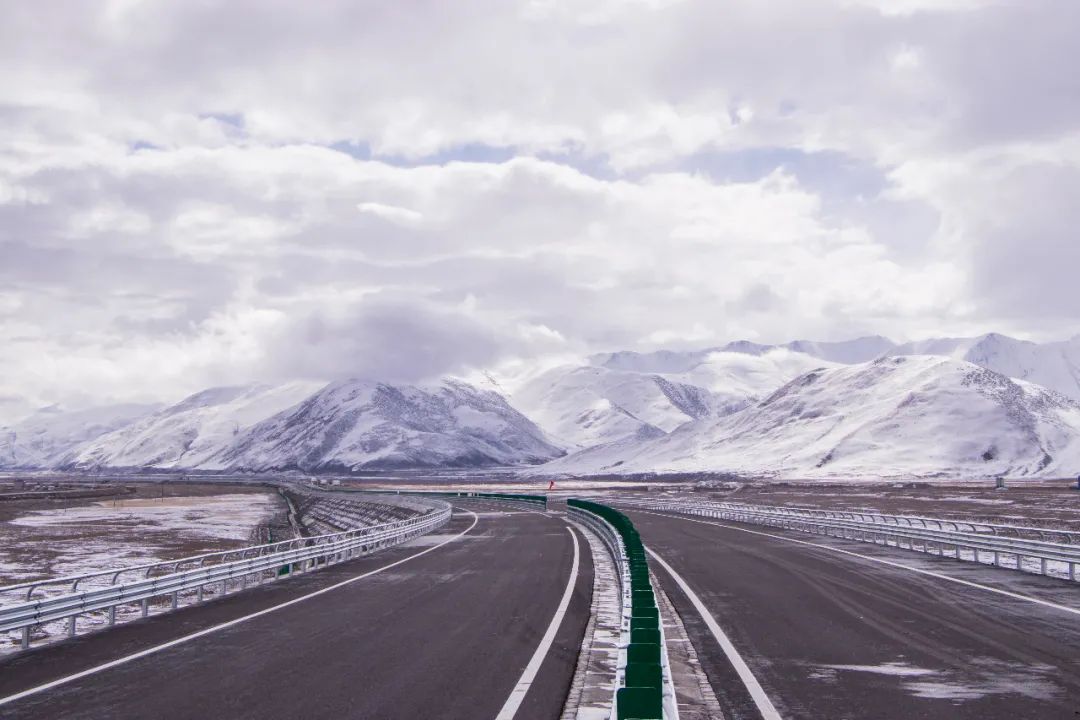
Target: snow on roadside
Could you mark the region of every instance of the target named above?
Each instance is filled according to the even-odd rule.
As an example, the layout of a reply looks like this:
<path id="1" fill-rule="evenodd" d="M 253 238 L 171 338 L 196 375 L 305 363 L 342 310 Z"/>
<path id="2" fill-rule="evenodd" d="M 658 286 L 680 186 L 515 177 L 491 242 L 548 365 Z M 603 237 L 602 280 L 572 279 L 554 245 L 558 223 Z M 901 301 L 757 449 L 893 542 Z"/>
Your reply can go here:
<path id="1" fill-rule="evenodd" d="M 62 577 L 147 564 L 248 545 L 254 529 L 272 517 L 279 508 L 279 499 L 274 493 L 237 493 L 212 496 L 141 498 L 93 503 L 83 506 L 32 511 L 0 525 L 0 586 L 40 579 Z M 35 643 L 63 636 L 66 630 L 65 621 L 56 621 L 33 629 Z M 106 622 L 103 612 L 80 617 L 80 631 L 101 626 Z M 0 638 L 0 654 L 18 650 L 18 633 L 12 632 Z M 118 610 L 118 621 L 137 617 L 139 610 L 134 606 L 121 606 Z M 24 593 L 0 593 L 0 605 L 23 600 Z M 54 586 L 43 592 L 50 595 L 63 588 Z"/>
<path id="2" fill-rule="evenodd" d="M 195 497 L 174 497 L 159 499 L 136 499 L 117 501 L 104 501 L 83 507 L 37 511 L 11 521 L 11 525 L 31 527 L 77 527 L 81 524 L 105 525 L 118 527 L 137 523 L 141 527 L 151 526 L 155 529 L 173 530 L 196 537 L 238 540 L 247 540 L 252 529 L 272 514 L 273 496 L 265 494 L 232 494 L 226 495 Z"/>
<path id="3" fill-rule="evenodd" d="M 77 507 L 33 511 L 0 525 L 0 585 L 13 584 L 23 580 L 63 576 L 144 564 L 238 546 L 246 543 L 254 528 L 270 517 L 278 507 L 276 495 L 265 493 L 243 493 L 211 496 L 105 501 Z"/>

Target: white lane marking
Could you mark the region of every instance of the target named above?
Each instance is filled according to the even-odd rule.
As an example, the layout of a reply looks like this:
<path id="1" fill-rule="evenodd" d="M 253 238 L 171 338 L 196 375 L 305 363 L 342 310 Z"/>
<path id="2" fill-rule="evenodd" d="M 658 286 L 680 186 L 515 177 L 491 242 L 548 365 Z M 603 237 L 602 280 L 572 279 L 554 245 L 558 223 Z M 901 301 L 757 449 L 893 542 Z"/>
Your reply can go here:
<path id="1" fill-rule="evenodd" d="M 477 525 L 479 519 L 473 511 L 463 510 L 473 516 L 473 520 L 469 527 L 438 545 L 433 546 L 389 564 L 308 594 L 221 624 L 213 626 L 144 650 L 122 657 L 0 699 L 0 707 L 30 696 L 133 661 L 262 616 L 324 594 L 392 568 L 433 551 L 465 535 Z"/>
<path id="2" fill-rule="evenodd" d="M 574 554 L 570 575 L 560 603 L 540 643 L 518 681 L 495 720 L 513 720 L 543 662 L 552 644 L 566 614 L 579 573 L 579 545 L 577 536 L 571 528 L 567 527 L 573 540 Z"/>
<path id="3" fill-rule="evenodd" d="M 753 673 L 731 641 L 701 600 L 685 581 L 666 561 L 650 548 L 646 546 L 646 551 L 668 572 L 689 599 L 706 624 L 721 647 L 724 653 L 748 691 L 758 710 L 764 720 L 781 720 L 781 716 Z"/>
<path id="4" fill-rule="evenodd" d="M 801 545 L 823 549 L 932 577 L 1016 599 L 1025 601 L 1080 616 L 1080 608 L 1063 605 L 1038 598 L 993 587 L 893 561 L 863 554 L 819 543 L 810 542 L 716 522 L 711 522 L 672 514 L 641 511 L 636 511 L 645 514 L 677 519 L 709 525 L 767 537 Z"/>

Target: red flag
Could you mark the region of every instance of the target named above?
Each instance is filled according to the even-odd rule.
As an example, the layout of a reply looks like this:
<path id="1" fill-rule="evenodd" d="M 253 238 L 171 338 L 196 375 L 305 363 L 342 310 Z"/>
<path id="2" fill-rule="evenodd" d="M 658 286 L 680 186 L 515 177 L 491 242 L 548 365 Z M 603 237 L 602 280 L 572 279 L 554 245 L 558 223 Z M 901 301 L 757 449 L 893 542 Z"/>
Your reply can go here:
<path id="1" fill-rule="evenodd" d="M 549 491 L 555 488 L 555 481 L 553 480 L 552 479 L 549 483 L 549 487 L 548 489 Z"/>

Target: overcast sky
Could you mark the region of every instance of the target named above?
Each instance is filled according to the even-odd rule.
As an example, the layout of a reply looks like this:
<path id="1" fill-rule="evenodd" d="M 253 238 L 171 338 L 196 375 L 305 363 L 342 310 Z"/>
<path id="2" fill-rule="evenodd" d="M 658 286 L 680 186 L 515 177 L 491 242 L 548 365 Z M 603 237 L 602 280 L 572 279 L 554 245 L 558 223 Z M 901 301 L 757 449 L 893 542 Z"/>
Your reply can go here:
<path id="1" fill-rule="evenodd" d="M 402 0 L 366 2 L 236 0 L 69 2 L 1 0 L 0 25 L 0 415 L 39 404 L 169 400 L 212 384 L 351 376 L 411 381 L 529 358 L 563 357 L 603 350 L 702 347 L 734 340 L 841 339 L 879 333 L 898 340 L 998 331 L 1031 339 L 1065 339 L 1080 330 L 1080 2 L 1025 0 Z"/>

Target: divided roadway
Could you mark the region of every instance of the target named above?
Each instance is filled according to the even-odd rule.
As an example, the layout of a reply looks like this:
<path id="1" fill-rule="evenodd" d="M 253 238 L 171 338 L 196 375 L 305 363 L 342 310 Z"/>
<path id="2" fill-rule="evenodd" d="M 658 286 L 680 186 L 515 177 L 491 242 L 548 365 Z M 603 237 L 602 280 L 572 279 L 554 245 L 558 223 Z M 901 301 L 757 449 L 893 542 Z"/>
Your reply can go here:
<path id="1" fill-rule="evenodd" d="M 1007 719 L 1074 720 L 1080 717 L 1080 611 L 1068 612 L 1051 606 L 1056 603 L 1080 609 L 1080 586 L 1068 587 L 1065 582 L 858 543 L 763 527 L 626 509 L 648 547 L 671 566 L 697 596 L 733 645 L 783 718 L 907 720 Z M 758 718 L 762 715 L 716 638 L 672 576 L 654 561 L 654 569 L 677 608 L 719 699 L 732 718 Z M 1051 604 L 1040 605 L 806 543 L 820 543 L 976 582 L 988 582 L 1020 594 L 1033 593 Z"/>
<path id="2" fill-rule="evenodd" d="M 562 518 L 493 503 L 461 501 L 447 527 L 402 546 L 218 600 L 0 659 L 0 717 L 5 718 L 278 718 L 495 718 L 514 690 L 556 614 L 570 579 L 576 534 L 580 548 L 580 568 L 563 617 L 515 717 L 522 719 L 559 717 L 571 681 L 590 608 L 593 567 L 587 544 Z M 6 703 L 11 696 L 209 629 L 204 635 Z M 210 629 L 263 611 L 269 611 L 220 629 Z"/>

